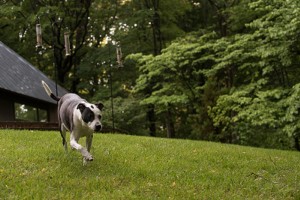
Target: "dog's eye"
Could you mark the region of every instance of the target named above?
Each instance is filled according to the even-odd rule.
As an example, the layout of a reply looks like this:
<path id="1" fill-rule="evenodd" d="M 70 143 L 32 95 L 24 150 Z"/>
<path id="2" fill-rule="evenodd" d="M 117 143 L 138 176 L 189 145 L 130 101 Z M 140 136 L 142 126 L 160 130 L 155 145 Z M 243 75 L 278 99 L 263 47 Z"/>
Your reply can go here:
<path id="1" fill-rule="evenodd" d="M 89 122 L 93 121 L 95 116 L 94 113 L 90 112 L 92 113 L 90 113 L 87 115 L 88 119 L 88 121 L 91 121 Z"/>
<path id="2" fill-rule="evenodd" d="M 85 123 L 92 122 L 94 120 L 95 116 L 95 114 L 88 109 L 84 109 L 86 110 L 82 113 L 82 118 Z"/>
<path id="3" fill-rule="evenodd" d="M 98 117 L 100 121 L 102 117 L 102 116 L 100 114 Z"/>

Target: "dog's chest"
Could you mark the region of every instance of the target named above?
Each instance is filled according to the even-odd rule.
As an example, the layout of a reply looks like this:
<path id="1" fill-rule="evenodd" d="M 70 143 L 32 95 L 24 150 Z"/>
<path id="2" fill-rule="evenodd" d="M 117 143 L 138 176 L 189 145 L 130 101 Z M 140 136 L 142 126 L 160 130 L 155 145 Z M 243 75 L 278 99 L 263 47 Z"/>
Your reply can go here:
<path id="1" fill-rule="evenodd" d="M 74 136 L 77 138 L 89 136 L 93 134 L 93 131 L 86 127 L 82 126 L 78 125 L 80 126 L 75 126 L 74 130 L 73 131 Z"/>

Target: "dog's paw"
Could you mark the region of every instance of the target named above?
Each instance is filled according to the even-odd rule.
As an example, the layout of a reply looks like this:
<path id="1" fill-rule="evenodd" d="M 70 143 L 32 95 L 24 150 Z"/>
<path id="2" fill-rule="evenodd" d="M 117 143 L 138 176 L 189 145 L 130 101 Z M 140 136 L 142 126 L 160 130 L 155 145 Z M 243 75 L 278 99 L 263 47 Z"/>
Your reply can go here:
<path id="1" fill-rule="evenodd" d="M 83 166 L 86 166 L 88 162 L 84 157 L 83 160 Z"/>
<path id="2" fill-rule="evenodd" d="M 88 161 L 92 161 L 93 159 L 92 155 L 84 148 L 82 148 L 81 152 L 84 159 L 86 159 Z"/>
<path id="3" fill-rule="evenodd" d="M 85 166 L 89 163 L 87 162 L 93 161 L 93 157 L 91 155 L 89 158 L 83 157 L 83 166 Z"/>
<path id="4" fill-rule="evenodd" d="M 93 161 L 93 159 L 92 155 L 88 155 L 84 157 L 84 160 L 89 161 Z"/>

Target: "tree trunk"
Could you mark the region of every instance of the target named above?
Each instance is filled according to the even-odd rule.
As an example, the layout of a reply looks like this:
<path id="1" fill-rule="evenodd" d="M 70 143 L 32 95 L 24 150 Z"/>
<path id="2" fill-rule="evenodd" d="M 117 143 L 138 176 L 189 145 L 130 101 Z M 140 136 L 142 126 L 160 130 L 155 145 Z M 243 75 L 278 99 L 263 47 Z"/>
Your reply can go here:
<path id="1" fill-rule="evenodd" d="M 299 152 L 300 150 L 300 148 L 299 137 L 295 136 L 297 137 L 294 137 L 295 143 L 295 147 Z"/>
<path id="2" fill-rule="evenodd" d="M 169 105 L 166 113 L 166 121 L 167 133 L 167 137 L 170 138 L 174 138 L 175 136 L 175 130 L 173 121 L 172 116 L 171 110 Z"/>
<path id="3" fill-rule="evenodd" d="M 162 37 L 160 27 L 160 16 L 158 10 L 159 12 L 159 0 L 145 0 L 144 2 L 147 9 L 153 9 L 154 13 L 153 13 L 151 25 L 153 37 L 153 55 L 155 56 L 161 54 L 162 46 Z M 149 104 L 151 105 L 148 105 L 147 117 L 149 124 L 150 137 L 151 136 L 156 136 L 156 126 L 155 107 L 153 104 Z M 151 95 L 152 93 L 152 88 L 153 84 L 151 82 L 148 89 L 147 90 L 147 95 Z"/>
<path id="4" fill-rule="evenodd" d="M 72 69 L 75 71 L 75 73 L 73 72 L 74 77 L 74 81 L 72 81 L 72 92 L 76 92 L 77 84 L 78 84 L 76 70 L 76 66 L 79 66 L 81 58 L 85 54 L 81 52 L 79 53 L 83 46 L 84 45 L 88 30 L 89 11 L 91 4 L 91 0 L 84 1 L 80 1 L 78 0 L 75 2 L 77 7 L 83 9 L 76 10 L 66 7 L 66 9 L 70 9 L 70 14 L 72 10 L 73 19 L 77 19 L 71 24 L 67 26 L 64 24 L 65 18 L 59 21 L 56 17 L 51 17 L 50 21 L 52 25 L 52 34 L 53 40 L 51 46 L 53 46 L 54 59 L 55 65 L 57 72 L 56 77 L 57 75 L 58 82 L 64 85 L 68 74 Z M 70 37 L 70 41 L 71 55 L 67 56 L 65 55 L 64 42 L 60 36 L 64 34 L 63 32 L 68 30 Z M 66 14 L 66 17 L 70 16 Z"/>
<path id="5" fill-rule="evenodd" d="M 153 16 L 152 23 L 153 39 L 154 55 L 158 55 L 161 54 L 162 46 L 162 37 L 160 27 L 160 18 L 158 10 L 159 6 L 159 0 L 153 0 L 153 4 L 154 12 Z"/>
<path id="6" fill-rule="evenodd" d="M 149 128 L 150 134 L 149 132 L 150 136 L 151 136 L 155 137 L 156 135 L 156 121 L 155 112 L 154 108 L 155 108 L 153 104 L 149 104 L 151 105 L 148 105 L 147 117 L 149 124 Z"/>

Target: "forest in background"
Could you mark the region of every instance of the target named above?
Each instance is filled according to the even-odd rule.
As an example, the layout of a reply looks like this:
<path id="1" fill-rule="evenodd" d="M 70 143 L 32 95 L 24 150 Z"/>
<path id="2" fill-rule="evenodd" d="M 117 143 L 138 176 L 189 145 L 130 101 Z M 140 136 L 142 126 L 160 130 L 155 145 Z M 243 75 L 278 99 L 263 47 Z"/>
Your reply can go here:
<path id="1" fill-rule="evenodd" d="M 1 0 L 0 5 L 0 40 L 54 80 L 56 65 L 58 82 L 67 89 L 91 101 L 102 101 L 105 105 L 104 125 L 113 126 L 132 134 L 174 138 L 182 138 L 213 141 L 269 148 L 292 149 L 300 150 L 300 120 L 299 115 L 300 103 L 300 1 L 285 0 L 115 0 Z M 42 47 L 36 48 L 36 23 L 41 24 L 43 43 Z M 69 33 L 72 54 L 65 56 L 64 37 L 65 32 Z M 113 99 L 113 116 L 111 105 Z"/>

